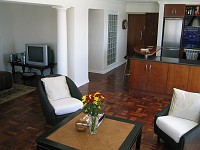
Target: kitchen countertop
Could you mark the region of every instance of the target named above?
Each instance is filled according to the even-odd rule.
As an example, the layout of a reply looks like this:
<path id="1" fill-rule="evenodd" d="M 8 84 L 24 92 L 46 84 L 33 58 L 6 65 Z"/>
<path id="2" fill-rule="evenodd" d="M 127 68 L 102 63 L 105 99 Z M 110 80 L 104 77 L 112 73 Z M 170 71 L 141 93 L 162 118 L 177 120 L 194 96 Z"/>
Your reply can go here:
<path id="1" fill-rule="evenodd" d="M 135 55 L 128 58 L 131 60 L 138 60 L 149 61 L 158 62 L 167 63 L 176 64 L 185 65 L 200 66 L 200 60 L 191 60 L 185 59 L 173 58 L 167 57 L 155 56 L 151 56 L 146 59 L 145 58 L 144 56 L 139 55 Z"/>

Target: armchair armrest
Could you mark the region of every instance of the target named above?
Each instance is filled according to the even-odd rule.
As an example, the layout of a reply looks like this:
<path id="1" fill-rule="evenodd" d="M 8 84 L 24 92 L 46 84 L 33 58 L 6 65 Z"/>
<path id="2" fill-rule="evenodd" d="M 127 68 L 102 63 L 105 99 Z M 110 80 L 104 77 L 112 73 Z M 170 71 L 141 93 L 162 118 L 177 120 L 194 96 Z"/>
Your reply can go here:
<path id="1" fill-rule="evenodd" d="M 200 125 L 198 125 L 196 126 L 181 137 L 180 142 L 181 144 L 182 142 L 183 149 L 186 150 L 190 149 L 195 150 L 199 150 L 200 148 L 200 142 L 199 144 L 200 138 Z"/>
<path id="2" fill-rule="evenodd" d="M 68 77 L 66 77 L 67 82 L 70 92 L 71 96 L 80 100 L 82 99 L 82 95 L 75 83 Z"/>
<path id="3" fill-rule="evenodd" d="M 156 114 L 154 119 L 156 120 L 157 118 L 161 116 L 165 116 L 168 115 L 169 110 L 170 106 L 170 104 L 168 105 Z"/>
<path id="4" fill-rule="evenodd" d="M 164 135 L 165 136 L 156 124 L 156 122 L 157 118 L 161 116 L 165 116 L 168 115 L 169 110 L 170 106 L 170 104 L 165 107 L 154 116 L 154 133 L 158 135 L 158 140 L 157 138 L 158 142 L 160 138 L 160 135 Z"/>
<path id="5" fill-rule="evenodd" d="M 56 123 L 55 112 L 55 111 L 53 107 L 50 103 L 46 95 L 45 90 L 41 81 L 39 81 L 37 88 L 39 96 L 40 102 L 42 109 L 44 115 L 47 120 L 48 123 L 52 125 L 54 125 Z"/>

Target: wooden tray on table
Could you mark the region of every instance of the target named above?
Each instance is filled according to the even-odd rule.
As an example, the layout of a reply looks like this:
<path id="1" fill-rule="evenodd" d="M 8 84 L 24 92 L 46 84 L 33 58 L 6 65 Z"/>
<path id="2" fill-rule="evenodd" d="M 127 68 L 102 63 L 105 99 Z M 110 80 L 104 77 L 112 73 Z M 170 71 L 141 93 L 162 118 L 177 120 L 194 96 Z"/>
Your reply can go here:
<path id="1" fill-rule="evenodd" d="M 141 55 L 152 56 L 162 48 L 159 46 L 136 46 L 134 49 L 135 52 Z"/>

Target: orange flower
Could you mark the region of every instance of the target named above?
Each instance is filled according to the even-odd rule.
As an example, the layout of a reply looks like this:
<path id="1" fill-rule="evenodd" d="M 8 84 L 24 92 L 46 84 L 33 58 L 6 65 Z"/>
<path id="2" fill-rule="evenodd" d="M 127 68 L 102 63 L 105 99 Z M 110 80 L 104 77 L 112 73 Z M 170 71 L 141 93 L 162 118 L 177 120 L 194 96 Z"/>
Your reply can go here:
<path id="1" fill-rule="evenodd" d="M 92 92 L 82 97 L 83 107 L 83 112 L 93 116 L 97 116 L 100 112 L 101 108 L 102 109 L 105 97 L 104 95 L 98 92 Z"/>

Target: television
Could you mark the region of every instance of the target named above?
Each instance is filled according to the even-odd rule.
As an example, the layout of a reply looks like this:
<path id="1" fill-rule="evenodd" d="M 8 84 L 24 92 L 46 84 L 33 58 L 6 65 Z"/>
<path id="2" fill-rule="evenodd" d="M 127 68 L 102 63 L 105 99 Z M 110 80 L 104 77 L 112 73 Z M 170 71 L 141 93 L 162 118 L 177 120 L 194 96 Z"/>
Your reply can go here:
<path id="1" fill-rule="evenodd" d="M 49 45 L 43 44 L 25 44 L 26 58 L 26 64 L 29 64 L 41 66 L 47 66 L 52 63 L 54 63 L 54 59 L 53 50 L 52 50 L 47 46 Z"/>

